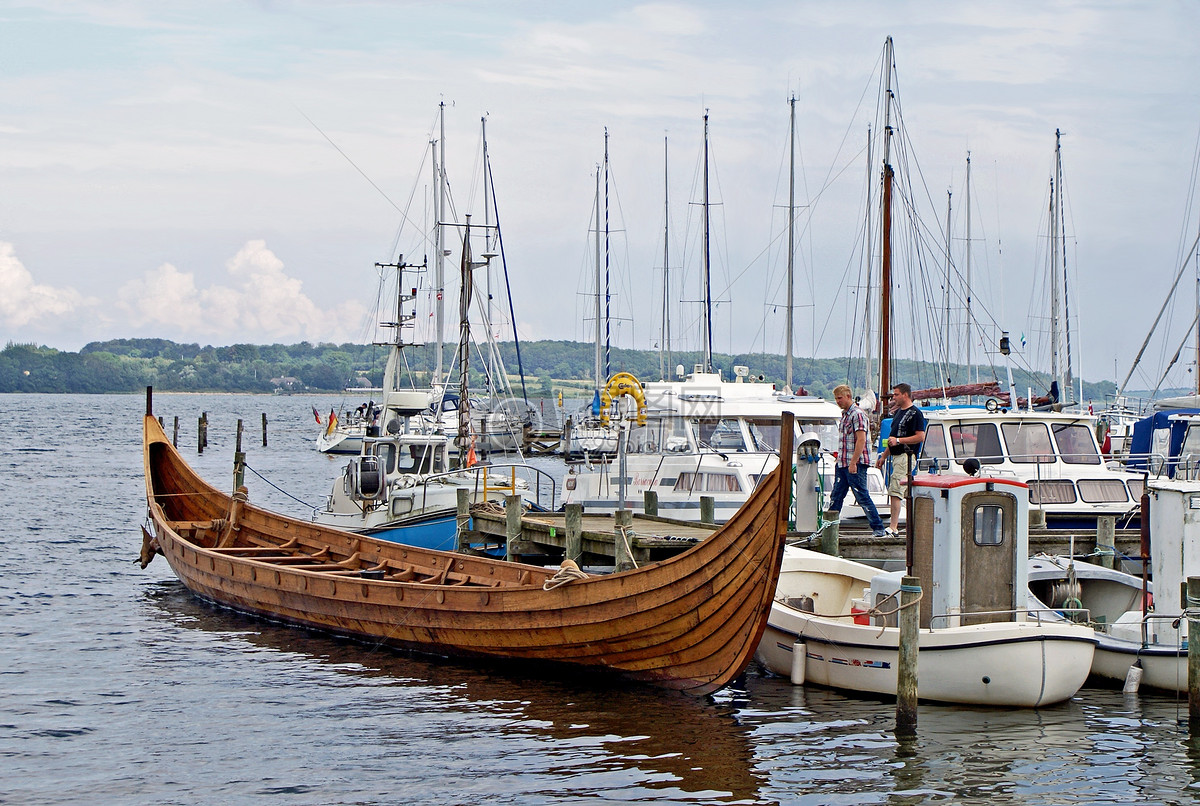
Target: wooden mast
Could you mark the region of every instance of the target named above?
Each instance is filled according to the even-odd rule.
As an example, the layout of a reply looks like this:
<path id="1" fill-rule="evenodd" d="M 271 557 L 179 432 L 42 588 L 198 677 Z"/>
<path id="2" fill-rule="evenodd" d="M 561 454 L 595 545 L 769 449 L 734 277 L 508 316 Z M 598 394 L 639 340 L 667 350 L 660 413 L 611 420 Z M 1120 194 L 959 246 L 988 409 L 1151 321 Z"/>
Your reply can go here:
<path id="1" fill-rule="evenodd" d="M 884 67 L 886 74 L 885 120 L 881 210 L 882 214 L 881 285 L 881 333 L 879 409 L 881 415 L 887 413 L 891 386 L 890 381 L 891 347 L 891 296 L 892 272 L 891 258 L 892 190 L 894 174 L 890 161 L 890 140 L 893 132 L 890 122 L 893 93 L 891 84 L 893 65 L 892 39 L 889 35 L 885 44 Z"/>

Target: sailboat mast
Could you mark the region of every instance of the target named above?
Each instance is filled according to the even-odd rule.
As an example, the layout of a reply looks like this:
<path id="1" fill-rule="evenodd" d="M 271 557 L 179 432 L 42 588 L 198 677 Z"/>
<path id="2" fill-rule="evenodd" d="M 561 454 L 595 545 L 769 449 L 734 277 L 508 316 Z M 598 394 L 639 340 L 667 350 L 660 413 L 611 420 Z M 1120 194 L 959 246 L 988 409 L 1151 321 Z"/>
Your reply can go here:
<path id="1" fill-rule="evenodd" d="M 892 196 L 894 172 L 890 162 L 890 140 L 893 132 L 890 122 L 893 96 L 891 83 L 893 67 L 892 40 L 889 35 L 885 44 L 884 68 L 886 72 L 884 150 L 883 162 L 882 215 L 881 277 L 880 282 L 881 338 L 879 406 L 881 414 L 886 414 L 890 393 L 891 329 L 891 294 L 892 274 L 891 257 Z"/>
<path id="2" fill-rule="evenodd" d="M 609 133 L 605 127 L 604 138 L 604 294 L 604 377 L 606 381 L 611 373 L 610 363 L 611 343 L 611 296 L 610 273 L 610 231 L 609 208 L 609 154 L 608 147 Z"/>
<path id="3" fill-rule="evenodd" d="M 470 361 L 469 349 L 470 343 L 469 311 L 471 300 L 472 284 L 471 271 L 473 267 L 470 246 L 470 214 L 465 219 L 461 259 L 460 316 L 458 359 L 460 372 L 457 443 L 460 467 L 467 467 L 470 442 L 469 371 Z"/>
<path id="4" fill-rule="evenodd" d="M 966 293 L 965 310 L 966 354 L 967 362 L 967 379 L 977 382 L 979 378 L 977 368 L 973 373 L 972 348 L 972 314 L 971 310 L 972 298 L 972 275 L 971 208 L 971 158 L 968 150 L 966 162 L 966 189 L 965 212 L 966 220 L 965 289 Z"/>
<path id="5" fill-rule="evenodd" d="M 703 290 L 702 337 L 704 348 L 704 372 L 712 372 L 712 335 L 711 312 L 710 252 L 709 156 L 708 127 L 709 117 L 707 109 L 704 114 L 703 191 Z"/>
<path id="6" fill-rule="evenodd" d="M 662 334 L 660 349 L 660 374 L 663 381 L 667 381 L 667 372 L 672 362 L 671 349 L 670 320 L 670 284 L 669 239 L 670 230 L 669 213 L 669 177 L 668 154 L 668 138 L 664 135 L 664 236 Z"/>
<path id="7" fill-rule="evenodd" d="M 435 325 L 436 329 L 435 348 L 435 364 L 434 383 L 439 383 L 443 380 L 444 300 L 445 285 L 443 224 L 446 210 L 446 172 L 445 168 L 446 156 L 444 115 L 445 105 L 443 101 L 439 105 L 439 117 L 440 131 L 438 143 L 440 147 L 440 163 L 435 155 L 437 186 L 437 192 L 435 244 L 436 248 L 435 273 L 436 296 L 435 303 Z"/>
<path id="8" fill-rule="evenodd" d="M 785 385 L 790 394 L 793 387 L 794 293 L 794 247 L 795 199 L 795 99 L 794 93 L 789 100 L 790 112 L 789 173 L 787 282 L 786 357 Z"/>
<path id="9" fill-rule="evenodd" d="M 1061 382 L 1059 360 L 1061 346 L 1060 341 L 1060 292 L 1057 272 L 1059 243 L 1059 218 L 1058 213 L 1060 202 L 1059 197 L 1061 193 L 1060 132 L 1056 129 L 1055 161 L 1054 174 L 1051 181 L 1050 194 L 1050 241 L 1051 319 L 1051 376 L 1055 381 L 1059 381 L 1061 394 Z"/>
<path id="10" fill-rule="evenodd" d="M 868 122 L 867 129 L 866 158 L 866 179 L 867 197 L 864 204 L 866 237 L 865 242 L 865 254 L 866 275 L 862 300 L 863 321 L 867 323 L 874 321 L 874 312 L 872 291 L 874 256 L 874 216 L 873 212 L 875 183 L 871 180 L 874 170 L 874 142 L 872 136 L 872 126 Z M 866 387 L 872 387 L 877 381 L 874 363 L 874 353 L 875 341 L 870 336 L 870 325 L 866 329 L 865 348 L 864 379 Z"/>
<path id="11" fill-rule="evenodd" d="M 487 332 L 487 342 L 489 346 L 488 372 L 485 382 L 489 389 L 499 376 L 497 365 L 498 361 L 496 342 L 499 336 L 494 330 L 494 317 L 492 279 L 492 273 L 489 260 L 485 268 L 486 275 L 485 280 L 486 293 L 485 310 L 485 325 Z M 489 190 L 490 168 L 486 135 L 486 115 L 481 118 L 482 170 L 483 205 L 485 220 L 485 255 L 492 252 L 492 233 L 490 217 L 490 195 Z"/>
<path id="12" fill-rule="evenodd" d="M 601 257 L 601 209 L 600 192 L 601 168 L 597 165 L 596 174 L 595 205 L 595 280 L 594 313 L 595 330 L 594 335 L 594 364 L 595 386 L 597 393 L 604 385 L 606 378 L 603 374 L 602 355 L 602 315 L 601 300 L 602 296 Z"/>
<path id="13" fill-rule="evenodd" d="M 943 365 L 947 371 L 951 363 L 950 348 L 950 319 L 951 303 L 950 294 L 952 265 L 952 190 L 948 188 L 947 193 L 945 260 L 945 281 L 943 297 L 944 309 L 944 322 L 942 348 Z M 948 384 L 948 378 L 942 381 Z"/>

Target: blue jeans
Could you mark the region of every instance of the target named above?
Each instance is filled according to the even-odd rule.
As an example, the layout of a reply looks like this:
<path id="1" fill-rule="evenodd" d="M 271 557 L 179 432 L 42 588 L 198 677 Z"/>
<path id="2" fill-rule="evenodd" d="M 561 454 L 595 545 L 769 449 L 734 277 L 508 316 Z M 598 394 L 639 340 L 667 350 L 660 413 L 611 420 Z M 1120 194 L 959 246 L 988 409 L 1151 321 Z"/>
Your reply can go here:
<path id="1" fill-rule="evenodd" d="M 829 511 L 840 512 L 848 490 L 853 491 L 855 500 L 864 511 L 867 516 L 869 525 L 873 532 L 884 529 L 883 523 L 872 500 L 868 494 L 866 482 L 867 478 L 867 466 L 859 463 L 857 473 L 851 474 L 847 467 L 839 465 L 835 468 L 835 478 L 828 505 Z"/>

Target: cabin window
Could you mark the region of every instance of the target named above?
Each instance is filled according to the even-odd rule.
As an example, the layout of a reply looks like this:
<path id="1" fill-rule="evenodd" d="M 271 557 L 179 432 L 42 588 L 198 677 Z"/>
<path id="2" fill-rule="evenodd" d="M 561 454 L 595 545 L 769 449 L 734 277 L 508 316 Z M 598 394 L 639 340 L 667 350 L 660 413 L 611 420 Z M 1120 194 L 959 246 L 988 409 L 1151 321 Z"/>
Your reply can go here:
<path id="1" fill-rule="evenodd" d="M 982 504 L 975 507 L 973 516 L 974 524 L 974 541 L 976 545 L 985 546 L 995 546 L 1004 544 L 1004 511 L 1001 506 L 989 504 Z"/>
<path id="2" fill-rule="evenodd" d="M 737 476 L 733 474 L 721 473 L 707 473 L 681 472 L 676 481 L 674 489 L 679 492 L 741 492 L 741 485 Z"/>
<path id="3" fill-rule="evenodd" d="M 1059 453 L 1063 461 L 1069 464 L 1081 464 L 1098 465 L 1102 463 L 1096 447 L 1094 437 L 1090 428 L 1083 424 L 1053 424 L 1052 429 Z"/>
<path id="4" fill-rule="evenodd" d="M 1118 479 L 1084 479 L 1076 482 L 1081 500 L 1087 503 L 1102 503 L 1123 502 L 1127 501 L 1125 485 Z"/>
<path id="5" fill-rule="evenodd" d="M 921 457 L 933 459 L 945 459 L 949 457 L 946 448 L 944 427 L 940 424 L 931 424 L 927 423 Z"/>
<path id="6" fill-rule="evenodd" d="M 746 447 L 741 428 L 740 422 L 735 418 L 724 418 L 722 419 L 702 419 L 698 421 L 698 438 L 700 443 L 718 451 L 745 451 Z"/>
<path id="7" fill-rule="evenodd" d="M 777 451 L 780 443 L 780 421 L 775 419 L 749 419 L 747 422 L 753 444 L 753 450 L 761 452 Z"/>
<path id="8" fill-rule="evenodd" d="M 1028 484 L 1030 492 L 1029 497 L 1030 504 L 1072 504 L 1076 502 L 1076 496 L 1074 484 L 1069 480 L 1030 480 Z"/>
<path id="9" fill-rule="evenodd" d="M 385 443 L 379 445 L 376 452 L 382 460 L 387 474 L 391 474 L 395 472 L 396 466 L 396 445 L 393 443 Z"/>
<path id="10" fill-rule="evenodd" d="M 956 460 L 961 465 L 965 459 L 974 457 L 982 464 L 1000 464 L 1004 459 L 996 426 L 992 423 L 976 424 L 951 426 L 950 433 Z"/>
<path id="11" fill-rule="evenodd" d="M 1127 482 L 1131 498 L 1134 501 L 1139 502 L 1144 491 L 1144 482 L 1140 479 L 1131 479 Z"/>
<path id="12" fill-rule="evenodd" d="M 1010 461 L 1016 463 L 1052 463 L 1055 459 L 1053 446 L 1045 422 L 1008 422 L 1001 425 Z"/>

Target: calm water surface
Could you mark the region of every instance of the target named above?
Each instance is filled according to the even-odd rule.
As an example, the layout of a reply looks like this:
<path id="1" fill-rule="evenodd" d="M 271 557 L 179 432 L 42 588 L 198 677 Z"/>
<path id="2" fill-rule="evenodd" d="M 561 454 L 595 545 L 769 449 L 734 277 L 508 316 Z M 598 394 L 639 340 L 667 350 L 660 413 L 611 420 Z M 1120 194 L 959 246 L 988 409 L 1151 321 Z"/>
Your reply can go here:
<path id="1" fill-rule="evenodd" d="M 364 646 L 244 616 L 199 602 L 184 591 L 161 558 L 144 571 L 136 565 L 143 514 L 139 396 L 0 396 L 0 485 L 4 506 L 0 529 L 0 803 L 544 804 L 548 803 L 1015 804 L 1190 803 L 1198 799 L 1200 747 L 1187 741 L 1186 704 L 1165 696 L 1124 697 L 1119 691 L 1087 689 L 1070 703 L 1037 711 L 1002 711 L 922 706 L 917 741 L 901 746 L 892 738 L 893 705 L 790 685 L 752 670 L 740 686 L 699 702 L 649 689 L 597 689 Z M 207 479 L 230 485 L 236 418 L 244 418 L 249 465 L 281 490 L 248 473 L 253 502 L 303 517 L 323 497 L 343 461 L 315 454 L 312 404 L 326 412 L 335 398 L 156 395 L 156 413 L 181 419 L 181 447 Z M 196 420 L 202 410 L 210 413 L 209 449 L 195 456 Z M 261 413 L 269 414 L 269 447 L 261 448 Z"/>

